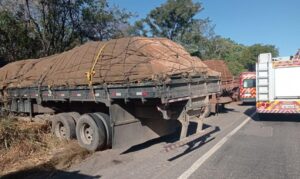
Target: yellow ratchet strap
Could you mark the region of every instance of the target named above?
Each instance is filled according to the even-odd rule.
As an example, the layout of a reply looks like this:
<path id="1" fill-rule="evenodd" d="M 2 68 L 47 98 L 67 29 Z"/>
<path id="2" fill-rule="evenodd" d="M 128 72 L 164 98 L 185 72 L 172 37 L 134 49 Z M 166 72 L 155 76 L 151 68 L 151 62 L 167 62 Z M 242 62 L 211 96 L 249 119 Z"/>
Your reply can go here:
<path id="1" fill-rule="evenodd" d="M 85 73 L 88 81 L 89 82 L 89 86 L 92 86 L 93 82 L 93 78 L 96 72 L 94 71 L 96 70 L 94 70 L 97 63 L 100 58 L 100 56 L 102 53 L 107 44 L 104 44 L 100 49 L 97 55 L 94 60 L 93 64 L 91 68 L 88 72 Z"/>

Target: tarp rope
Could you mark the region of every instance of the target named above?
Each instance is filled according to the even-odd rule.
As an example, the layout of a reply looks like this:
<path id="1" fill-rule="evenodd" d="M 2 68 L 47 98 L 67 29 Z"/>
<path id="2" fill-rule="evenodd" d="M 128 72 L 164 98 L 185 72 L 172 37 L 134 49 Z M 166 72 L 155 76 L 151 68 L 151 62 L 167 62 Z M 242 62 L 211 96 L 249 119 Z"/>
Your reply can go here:
<path id="1" fill-rule="evenodd" d="M 88 82 L 88 84 L 91 89 L 91 91 L 93 95 L 94 100 L 96 103 L 95 91 L 94 93 L 93 84 L 93 79 L 96 72 L 95 71 L 95 67 L 100 58 L 103 51 L 107 45 L 107 43 L 103 45 L 100 49 L 96 57 L 95 58 L 91 68 L 87 73 L 86 71 L 86 75 Z"/>
<path id="2" fill-rule="evenodd" d="M 88 72 L 85 73 L 88 81 L 89 86 L 91 87 L 93 84 L 93 79 L 96 72 L 95 71 L 95 67 L 100 58 L 103 51 L 107 45 L 108 44 L 104 44 L 100 49 L 96 57 L 95 58 L 91 68 Z"/>

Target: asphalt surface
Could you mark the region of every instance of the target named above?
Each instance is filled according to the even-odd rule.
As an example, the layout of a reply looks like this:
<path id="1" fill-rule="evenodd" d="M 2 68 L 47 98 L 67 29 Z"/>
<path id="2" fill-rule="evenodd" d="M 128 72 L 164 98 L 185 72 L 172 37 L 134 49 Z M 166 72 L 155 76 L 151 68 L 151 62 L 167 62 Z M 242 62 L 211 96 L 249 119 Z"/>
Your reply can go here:
<path id="1" fill-rule="evenodd" d="M 259 120 L 257 115 L 252 120 L 227 141 L 229 142 L 225 144 L 195 172 L 190 178 L 268 178 L 272 179 L 277 178 L 300 178 L 300 118 L 296 116 L 273 116 L 265 121 Z"/>
<path id="2" fill-rule="evenodd" d="M 255 111 L 253 106 L 244 106 L 234 103 L 226 107 L 229 109 L 218 115 L 209 117 L 205 122 L 208 125 L 218 126 L 220 130 L 215 132 L 205 139 L 189 144 L 168 152 L 164 151 L 164 146 L 168 143 L 165 141 L 159 141 L 153 142 L 138 149 L 131 151 L 127 149 L 110 150 L 98 152 L 78 165 L 71 167 L 70 173 L 75 173 L 86 178 L 173 178 L 177 178 L 181 176 L 186 172 L 190 172 L 189 178 L 294 178 L 300 178 L 300 137 L 299 122 L 298 117 L 282 116 L 272 117 L 264 121 L 259 120 L 255 114 L 253 118 L 249 118 Z M 200 160 L 202 160 L 201 165 L 194 165 Z M 202 159 L 207 154 L 211 154 L 208 158 Z M 76 174 L 71 176 L 76 179 Z M 64 174 L 64 178 L 68 176 Z"/>

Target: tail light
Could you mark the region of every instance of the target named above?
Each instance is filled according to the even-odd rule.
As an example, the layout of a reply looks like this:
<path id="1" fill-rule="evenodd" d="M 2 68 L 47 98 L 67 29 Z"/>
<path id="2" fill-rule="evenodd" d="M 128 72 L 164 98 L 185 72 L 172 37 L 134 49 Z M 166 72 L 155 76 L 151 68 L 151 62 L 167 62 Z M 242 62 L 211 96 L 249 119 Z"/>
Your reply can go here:
<path id="1" fill-rule="evenodd" d="M 257 103 L 257 107 L 260 108 L 267 108 L 271 105 L 270 104 L 269 102 L 259 102 L 261 103 Z"/>

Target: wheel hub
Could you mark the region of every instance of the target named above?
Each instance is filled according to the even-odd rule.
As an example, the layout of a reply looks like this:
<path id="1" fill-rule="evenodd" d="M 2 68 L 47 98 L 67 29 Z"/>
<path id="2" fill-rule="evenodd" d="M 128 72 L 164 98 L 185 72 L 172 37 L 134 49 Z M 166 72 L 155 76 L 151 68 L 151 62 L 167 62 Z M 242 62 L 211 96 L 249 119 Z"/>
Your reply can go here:
<path id="1" fill-rule="evenodd" d="M 56 136 L 62 139 L 66 138 L 67 133 L 66 130 L 66 129 L 63 123 L 59 122 L 55 127 L 55 130 Z"/>
<path id="2" fill-rule="evenodd" d="M 87 124 L 86 124 L 84 125 L 83 125 L 80 131 L 80 135 L 82 139 L 83 142 L 87 144 L 91 144 L 92 140 L 93 140 L 93 136 L 94 132 L 92 128 L 92 127 Z"/>

